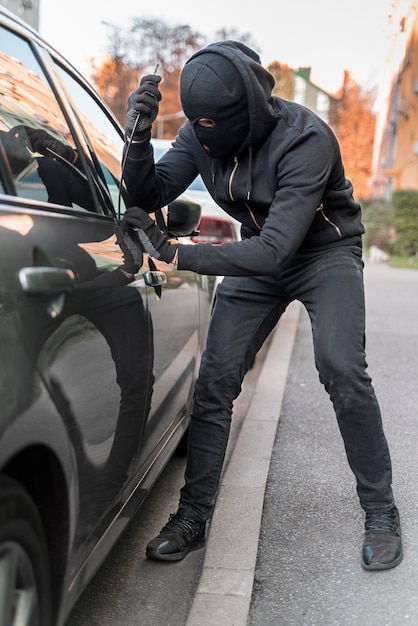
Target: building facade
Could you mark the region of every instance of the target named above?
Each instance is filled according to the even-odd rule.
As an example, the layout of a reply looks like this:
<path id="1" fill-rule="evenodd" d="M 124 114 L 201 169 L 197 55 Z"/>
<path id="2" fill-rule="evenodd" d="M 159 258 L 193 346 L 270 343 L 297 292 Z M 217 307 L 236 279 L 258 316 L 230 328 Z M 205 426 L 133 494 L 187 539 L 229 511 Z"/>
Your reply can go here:
<path id="1" fill-rule="evenodd" d="M 292 71 L 294 78 L 294 87 L 293 100 L 298 103 L 303 105 L 313 111 L 327 123 L 332 126 L 333 118 L 333 108 L 337 99 L 310 80 L 311 71 L 311 67 L 304 67 Z"/>
<path id="2" fill-rule="evenodd" d="M 372 179 L 373 197 L 378 198 L 390 199 L 392 192 L 401 189 L 418 190 L 418 24 L 417 1 L 407 3 L 399 2 L 392 18 L 393 22 L 392 45 L 388 60 L 388 86 L 383 98 L 378 117 L 375 140 Z"/>
<path id="3" fill-rule="evenodd" d="M 39 30 L 39 4 L 40 0 L 0 0 L 0 4 L 19 17 L 36 30 Z"/>

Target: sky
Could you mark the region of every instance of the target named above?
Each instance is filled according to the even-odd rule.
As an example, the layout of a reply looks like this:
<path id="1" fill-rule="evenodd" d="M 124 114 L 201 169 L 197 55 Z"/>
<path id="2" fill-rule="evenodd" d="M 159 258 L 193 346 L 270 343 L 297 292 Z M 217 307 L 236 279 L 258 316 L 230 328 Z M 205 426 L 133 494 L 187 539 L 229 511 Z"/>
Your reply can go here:
<path id="1" fill-rule="evenodd" d="M 88 73 L 87 60 L 92 57 L 99 57 L 105 53 L 110 30 L 102 22 L 106 22 L 128 29 L 134 17 L 159 18 L 171 26 L 188 25 L 208 38 L 208 43 L 214 40 L 214 33 L 221 28 L 234 28 L 238 34 L 250 33 L 264 66 L 275 60 L 288 65 L 293 69 L 312 67 L 311 80 L 324 90 L 334 94 L 342 84 L 344 70 L 348 70 L 356 81 L 366 89 L 377 87 L 383 70 L 388 41 L 387 29 L 391 0 L 275 0 L 243 0 L 236 2 L 229 0 L 211 0 L 206 4 L 197 0 L 159 0 L 153 3 L 141 3 L 137 0 L 117 0 L 113 2 L 100 0 L 73 0 L 64 3 L 57 0 L 40 0 L 40 34 L 56 48 L 78 69 L 87 77 Z M 156 10 L 148 10 L 154 4 Z"/>

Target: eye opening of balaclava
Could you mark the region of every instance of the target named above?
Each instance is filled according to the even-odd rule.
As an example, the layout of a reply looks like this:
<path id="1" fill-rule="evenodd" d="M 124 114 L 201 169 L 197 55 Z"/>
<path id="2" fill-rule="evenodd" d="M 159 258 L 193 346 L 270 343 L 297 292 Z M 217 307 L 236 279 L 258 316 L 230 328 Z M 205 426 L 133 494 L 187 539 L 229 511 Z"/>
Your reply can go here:
<path id="1" fill-rule="evenodd" d="M 244 83 L 238 71 L 230 60 L 218 53 L 208 52 L 197 56 L 188 61 L 182 71 L 180 83 L 180 93 L 183 110 L 186 116 L 191 122 L 196 136 L 206 153 L 213 158 L 223 158 L 237 154 L 246 146 L 249 132 L 249 124 L 248 103 Z M 208 118 L 215 122 L 214 127 L 204 127 L 197 123 L 201 118 Z"/>

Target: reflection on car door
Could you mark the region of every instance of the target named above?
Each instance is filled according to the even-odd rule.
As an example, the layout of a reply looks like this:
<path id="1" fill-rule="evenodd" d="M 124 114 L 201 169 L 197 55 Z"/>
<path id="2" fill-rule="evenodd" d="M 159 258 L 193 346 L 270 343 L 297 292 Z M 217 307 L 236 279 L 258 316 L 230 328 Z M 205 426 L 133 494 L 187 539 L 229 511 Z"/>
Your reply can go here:
<path id="1" fill-rule="evenodd" d="M 185 419 L 191 399 L 193 383 L 205 331 L 198 318 L 208 321 L 211 293 L 204 278 L 156 262 L 156 272 L 167 279 L 160 289 L 152 287 L 149 258 L 133 279 L 119 270 L 127 252 L 120 224 L 127 194 L 121 182 L 122 131 L 105 105 L 68 63 L 32 32 L 7 19 L 0 26 L 0 339 L 1 355 L 0 462 L 2 473 L 1 531 L 6 552 L 7 613 L 16 612 L 15 598 L 41 608 L 41 621 L 49 622 L 50 606 L 56 605 L 56 623 L 62 623 L 73 603 L 134 514 L 142 498 L 164 468 L 188 423 Z M 49 586 L 55 595 L 50 603 Z"/>
<path id="2" fill-rule="evenodd" d="M 152 326 L 154 349 L 154 388 L 150 413 L 147 428 L 145 448 L 142 452 L 142 460 L 151 452 L 166 431 L 175 428 L 179 419 L 183 417 L 190 404 L 190 394 L 198 356 L 199 296 L 197 277 L 191 272 L 179 272 L 164 263 L 157 263 L 156 267 L 164 272 L 168 283 L 163 287 L 160 298 L 152 289 L 148 289 L 147 300 Z"/>
<path id="3" fill-rule="evenodd" d="M 110 284 L 102 279 L 122 263 L 122 253 L 116 242 L 115 221 L 109 214 L 110 201 L 105 202 L 86 165 L 88 161 L 70 129 L 43 70 L 25 41 L 4 29 L 2 33 L 2 91 L 0 98 L 1 149 L 6 195 L 1 205 L 0 225 L 1 247 L 1 264 L 17 282 L 2 286 L 2 296 L 13 305 L 28 372 L 23 401 L 28 409 L 35 401 L 41 385 L 47 389 L 53 402 L 56 437 L 65 431 L 72 458 L 64 466 L 72 468 L 72 474 L 67 476 L 72 501 L 70 511 L 79 512 L 80 534 L 74 541 L 82 542 L 109 522 L 110 512 L 135 475 L 135 466 L 145 426 L 151 392 L 152 358 L 147 307 L 140 292 L 133 286 Z M 54 148 L 53 153 L 34 149 L 32 137 L 46 138 Z M 26 77 L 26 98 L 22 99 L 18 81 L 23 72 Z M 71 156 L 65 158 L 59 154 L 60 147 Z"/>
<path id="4" fill-rule="evenodd" d="M 152 349 L 154 357 L 154 385 L 150 415 L 140 461 L 142 472 L 150 455 L 155 453 L 155 448 L 163 444 L 163 439 L 185 414 L 187 405 L 190 404 L 190 391 L 195 370 L 198 350 L 199 306 L 198 278 L 194 273 L 175 270 L 167 264 L 156 262 L 156 269 L 165 276 L 166 282 L 159 297 L 153 287 L 146 287 L 142 279 L 136 283 L 147 302 L 149 316 L 152 326 Z M 116 157 L 108 138 L 114 136 L 114 130 L 110 129 L 108 121 L 80 83 L 62 67 L 58 66 L 56 68 L 67 92 L 70 105 L 77 108 L 77 115 L 88 136 L 86 142 L 98 157 L 98 166 L 102 172 L 102 178 L 116 204 L 120 199 L 115 183 L 121 176 L 119 169 L 114 173 L 116 168 L 120 168 L 120 153 Z M 148 262 L 145 256 L 145 267 L 148 268 Z"/>
<path id="5" fill-rule="evenodd" d="M 101 286 L 101 278 L 120 263 L 112 222 L 91 217 L 79 219 L 70 216 L 49 214 L 33 211 L 26 219 L 20 232 L 22 255 L 15 263 L 22 293 L 18 301 L 18 317 L 21 335 L 33 372 L 33 386 L 39 376 L 48 389 L 60 419 L 64 422 L 77 462 L 79 487 L 80 514 L 86 527 L 92 527 L 108 507 L 113 504 L 134 471 L 132 464 L 137 454 L 144 429 L 151 390 L 152 355 L 150 351 L 148 313 L 139 291 L 131 286 Z M 2 227 L 18 233 L 19 215 L 2 215 Z M 73 288 L 68 291 L 64 282 L 60 283 L 59 270 L 68 270 L 74 278 Z"/>
<path id="6" fill-rule="evenodd" d="M 72 511 L 79 511 L 81 534 L 73 539 L 81 544 L 104 530 L 121 500 L 135 485 L 139 477 L 186 413 L 198 356 L 199 296 L 197 278 L 193 273 L 178 272 L 163 263 L 158 268 L 168 278 L 159 298 L 153 288 L 145 286 L 142 270 L 133 284 L 115 284 L 107 280 L 111 272 L 122 263 L 122 254 L 116 240 L 118 233 L 116 202 L 124 206 L 119 190 L 122 138 L 85 86 L 57 63 L 58 76 L 47 76 L 26 41 L 5 30 L 2 34 L 2 92 L 0 96 L 1 156 L 13 177 L 7 189 L 9 199 L 3 209 L 0 225 L 3 240 L 17 239 L 19 254 L 10 254 L 18 281 L 13 294 L 22 343 L 26 351 L 31 375 L 31 389 L 27 396 L 28 407 L 36 396 L 37 386 L 42 385 L 48 390 L 56 411 L 57 433 L 65 430 L 71 452 L 74 473 L 66 478 L 71 484 Z M 55 142 L 53 151 L 33 149 L 32 137 L 44 137 Z M 26 93 L 23 99 L 15 82 L 24 72 Z M 53 91 L 50 81 L 57 81 Z"/>

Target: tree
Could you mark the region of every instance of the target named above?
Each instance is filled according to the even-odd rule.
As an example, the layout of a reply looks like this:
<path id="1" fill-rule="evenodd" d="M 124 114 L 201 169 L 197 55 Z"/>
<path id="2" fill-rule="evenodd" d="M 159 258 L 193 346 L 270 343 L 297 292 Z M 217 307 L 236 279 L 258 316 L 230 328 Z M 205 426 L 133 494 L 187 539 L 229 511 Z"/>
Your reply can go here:
<path id="1" fill-rule="evenodd" d="M 129 57 L 133 65 L 137 64 L 140 58 L 140 66 L 146 66 L 153 71 L 158 63 L 158 71 L 164 76 L 182 67 L 187 59 L 204 44 L 204 36 L 197 31 L 192 31 L 189 25 L 170 26 L 159 18 L 147 19 L 134 17 L 130 31 L 130 46 Z"/>
<path id="2" fill-rule="evenodd" d="M 370 198 L 372 192 L 369 182 L 371 177 L 373 146 L 376 118 L 373 108 L 374 98 L 371 92 L 362 90 L 360 86 L 351 78 L 349 72 L 345 71 L 343 85 L 337 94 L 338 102 L 335 124 L 335 131 L 340 145 L 347 176 L 353 183 L 356 197 L 360 199 Z"/>
<path id="3" fill-rule="evenodd" d="M 136 87 L 138 83 L 138 70 L 129 66 L 119 57 L 114 57 L 107 55 L 100 67 L 95 67 L 91 61 L 90 71 L 91 79 L 94 83 L 97 90 L 122 125 L 126 123 L 126 117 L 127 101 L 130 94 Z"/>
<path id="4" fill-rule="evenodd" d="M 98 91 L 123 125 L 126 120 L 126 105 L 129 95 L 137 87 L 140 76 L 157 71 L 163 79 L 160 85 L 162 96 L 157 124 L 153 126 L 153 134 L 168 139 L 174 138 L 185 119 L 182 114 L 179 85 L 181 69 L 188 58 L 208 42 L 202 34 L 186 25 L 171 26 L 158 18 L 134 18 L 129 29 L 123 29 L 104 22 L 110 29 L 108 49 L 108 56 L 101 66 L 92 68 L 91 78 Z M 235 29 L 219 29 L 215 34 L 215 41 L 230 39 L 239 40 L 251 47 L 257 48 L 249 33 L 239 35 Z"/>
<path id="5" fill-rule="evenodd" d="M 236 28 L 227 28 L 223 27 L 215 31 L 213 41 L 223 41 L 230 40 L 239 41 L 243 43 L 254 50 L 259 52 L 258 45 L 250 33 L 246 33 L 240 34 Z"/>
<path id="6" fill-rule="evenodd" d="M 162 76 L 163 80 L 159 86 L 163 97 L 160 107 L 159 125 L 154 125 L 153 132 L 168 138 L 173 138 L 184 119 L 181 115 L 181 107 L 179 93 L 179 83 L 180 69 L 189 57 L 204 44 L 204 36 L 185 25 L 171 27 L 160 19 L 150 19 L 134 18 L 130 27 L 126 30 L 104 22 L 109 28 L 108 46 L 108 55 L 100 66 L 96 67 L 92 65 L 91 78 L 96 88 L 122 125 L 125 125 L 127 101 L 129 96 L 137 87 L 141 76 L 156 72 Z"/>

